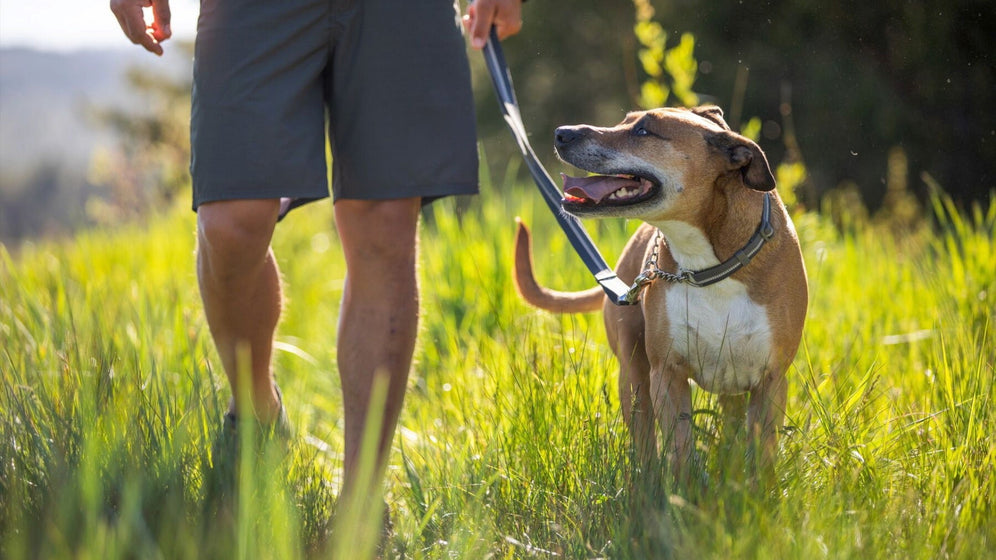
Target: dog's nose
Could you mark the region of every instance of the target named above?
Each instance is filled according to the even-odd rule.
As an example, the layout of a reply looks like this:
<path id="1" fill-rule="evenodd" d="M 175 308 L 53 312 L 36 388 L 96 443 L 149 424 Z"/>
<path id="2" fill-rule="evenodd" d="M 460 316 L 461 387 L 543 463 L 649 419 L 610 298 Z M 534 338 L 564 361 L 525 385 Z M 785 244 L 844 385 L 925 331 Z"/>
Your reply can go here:
<path id="1" fill-rule="evenodd" d="M 578 127 L 563 126 L 565 127 L 558 127 L 555 131 L 555 145 L 558 147 L 563 147 L 577 140 L 581 135 Z"/>

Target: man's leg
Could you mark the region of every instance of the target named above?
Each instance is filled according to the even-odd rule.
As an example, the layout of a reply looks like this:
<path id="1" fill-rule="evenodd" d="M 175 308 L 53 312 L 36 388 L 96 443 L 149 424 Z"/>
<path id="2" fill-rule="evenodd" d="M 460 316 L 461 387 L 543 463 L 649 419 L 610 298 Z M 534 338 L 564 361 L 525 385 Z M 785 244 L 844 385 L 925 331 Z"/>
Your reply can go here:
<path id="1" fill-rule="evenodd" d="M 356 472 L 371 393 L 376 375 L 386 375 L 388 388 L 377 453 L 377 474 L 386 464 L 389 450 L 403 401 L 415 344 L 419 304 L 416 271 L 417 250 L 416 245 L 420 198 L 377 201 L 341 199 L 335 203 L 335 217 L 347 264 L 347 276 L 341 305 L 337 351 L 345 415 L 344 481 L 347 494 L 360 473 Z M 368 489 L 355 489 L 365 494 Z M 371 482 L 380 484 L 377 478 Z"/>
<path id="2" fill-rule="evenodd" d="M 279 205 L 279 200 L 233 200 L 202 204 L 198 209 L 198 234 L 197 267 L 200 290 L 208 324 L 232 389 L 234 409 L 229 412 L 254 414 L 261 422 L 269 423 L 276 420 L 280 411 L 280 403 L 274 386 L 270 363 L 274 333 L 281 310 L 281 290 L 278 268 L 269 244 L 275 227 Z M 247 369 L 251 376 L 249 391 L 252 402 L 242 402 L 239 372 Z M 243 363 L 242 357 L 250 357 L 249 364 Z"/>

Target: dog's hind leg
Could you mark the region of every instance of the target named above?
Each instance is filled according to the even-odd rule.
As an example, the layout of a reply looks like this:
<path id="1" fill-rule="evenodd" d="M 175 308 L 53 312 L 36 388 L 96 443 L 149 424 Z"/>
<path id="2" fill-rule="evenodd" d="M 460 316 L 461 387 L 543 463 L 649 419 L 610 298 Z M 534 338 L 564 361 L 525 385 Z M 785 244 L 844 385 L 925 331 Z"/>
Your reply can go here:
<path id="1" fill-rule="evenodd" d="M 650 369 L 645 342 L 645 324 L 641 308 L 636 306 L 622 307 L 606 302 L 604 308 L 603 317 L 609 344 L 619 363 L 618 389 L 621 411 L 630 431 L 638 462 L 646 470 L 657 457 L 657 450 L 653 403 L 650 390 L 651 386 L 649 373 Z M 634 277 L 636 273 L 629 269 L 639 266 L 637 262 L 624 262 L 627 276 L 631 273 Z"/>

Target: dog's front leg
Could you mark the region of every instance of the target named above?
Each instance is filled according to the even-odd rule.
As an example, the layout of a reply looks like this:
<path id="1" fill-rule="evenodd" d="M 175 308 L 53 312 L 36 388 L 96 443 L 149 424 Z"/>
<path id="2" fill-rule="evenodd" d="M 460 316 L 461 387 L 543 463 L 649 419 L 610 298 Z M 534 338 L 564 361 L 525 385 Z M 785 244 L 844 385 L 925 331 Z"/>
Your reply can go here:
<path id="1" fill-rule="evenodd" d="M 651 387 L 654 409 L 665 444 L 665 448 L 670 450 L 670 462 L 675 479 L 682 480 L 687 473 L 687 466 L 692 448 L 692 409 L 691 390 L 685 368 L 672 364 L 666 364 L 657 371 L 651 371 Z"/>
<path id="2" fill-rule="evenodd" d="M 654 411 L 650 385 L 650 367 L 641 338 L 629 344 L 623 344 L 621 348 L 633 347 L 632 351 L 620 354 L 620 367 L 618 385 L 620 405 L 634 443 L 636 454 L 642 468 L 648 469 L 653 461 L 657 460 L 657 447 L 654 420 Z M 626 342 L 628 337 L 622 337 Z"/>
<path id="3" fill-rule="evenodd" d="M 748 432 L 752 449 L 754 474 L 766 481 L 774 480 L 774 464 L 776 459 L 778 431 L 783 425 L 787 395 L 787 381 L 783 370 L 776 372 L 767 371 L 758 386 L 750 392 L 747 414 Z"/>

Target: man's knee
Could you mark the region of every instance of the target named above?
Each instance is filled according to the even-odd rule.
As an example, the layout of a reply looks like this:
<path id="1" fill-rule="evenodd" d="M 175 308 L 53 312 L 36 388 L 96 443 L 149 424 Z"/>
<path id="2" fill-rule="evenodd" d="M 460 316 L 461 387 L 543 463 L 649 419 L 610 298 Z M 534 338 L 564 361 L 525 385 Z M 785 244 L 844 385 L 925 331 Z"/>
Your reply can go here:
<path id="1" fill-rule="evenodd" d="M 414 262 L 420 199 L 415 198 L 377 201 L 361 200 L 341 200 L 336 202 L 335 207 L 336 223 L 346 256 L 347 261 L 409 261 Z"/>
<path id="2" fill-rule="evenodd" d="M 248 265 L 262 261 L 267 253 L 279 210 L 279 200 L 233 200 L 215 202 L 202 204 L 198 209 L 198 251 L 201 256 L 222 267 Z"/>

